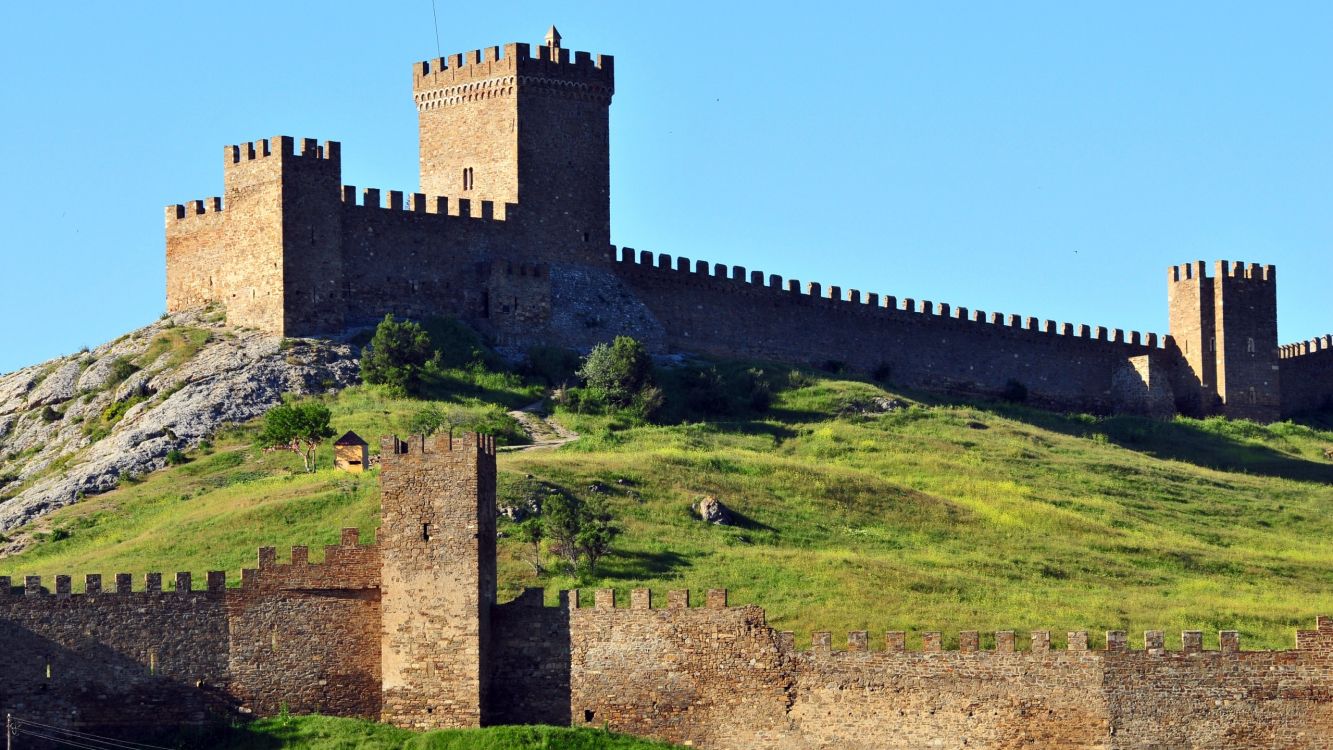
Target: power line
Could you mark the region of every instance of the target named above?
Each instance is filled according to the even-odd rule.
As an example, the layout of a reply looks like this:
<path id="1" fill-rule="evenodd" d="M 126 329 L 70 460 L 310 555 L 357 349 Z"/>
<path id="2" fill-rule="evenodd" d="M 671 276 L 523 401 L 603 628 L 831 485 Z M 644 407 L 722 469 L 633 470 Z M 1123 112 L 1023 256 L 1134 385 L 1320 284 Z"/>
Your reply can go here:
<path id="1" fill-rule="evenodd" d="M 432 12 L 434 23 L 435 37 L 437 48 L 437 58 L 442 57 L 441 46 L 440 46 L 438 22 L 438 16 L 436 10 L 436 4 L 435 0 L 431 0 Z"/>
<path id="2" fill-rule="evenodd" d="M 172 748 L 127 740 L 116 739 L 24 719 L 18 719 L 11 716 L 8 718 L 8 731 L 11 736 L 23 735 L 37 737 L 82 748 L 93 748 L 93 750 L 173 750 Z M 37 727 L 42 731 L 34 731 L 26 727 Z M 60 736 L 51 736 L 52 733 Z"/>

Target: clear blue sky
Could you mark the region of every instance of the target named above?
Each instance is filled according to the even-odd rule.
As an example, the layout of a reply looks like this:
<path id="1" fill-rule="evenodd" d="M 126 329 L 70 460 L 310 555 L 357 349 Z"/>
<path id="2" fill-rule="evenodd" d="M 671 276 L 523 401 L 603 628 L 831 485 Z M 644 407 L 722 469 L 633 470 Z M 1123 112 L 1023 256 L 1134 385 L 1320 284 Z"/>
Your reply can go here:
<path id="1" fill-rule="evenodd" d="M 1066 321 L 1166 332 L 1165 268 L 1191 259 L 1255 261 L 1279 265 L 1281 338 L 1284 343 L 1333 331 L 1327 298 L 1333 263 L 1333 44 L 1333 4 L 1200 2 L 640 3 L 461 3 L 438 0 L 440 45 L 444 54 L 512 41 L 538 42 L 550 23 L 558 25 L 569 48 L 616 55 L 617 93 L 612 108 L 613 240 L 619 244 L 883 293 Z M 221 146 L 278 134 L 343 141 L 344 183 L 400 190 L 416 187 L 416 139 L 408 66 L 437 53 L 429 0 L 387 3 L 4 3 L 0 49 L 0 165 L 1 372 L 102 342 L 156 318 L 164 308 L 163 205 L 221 194 Z"/>

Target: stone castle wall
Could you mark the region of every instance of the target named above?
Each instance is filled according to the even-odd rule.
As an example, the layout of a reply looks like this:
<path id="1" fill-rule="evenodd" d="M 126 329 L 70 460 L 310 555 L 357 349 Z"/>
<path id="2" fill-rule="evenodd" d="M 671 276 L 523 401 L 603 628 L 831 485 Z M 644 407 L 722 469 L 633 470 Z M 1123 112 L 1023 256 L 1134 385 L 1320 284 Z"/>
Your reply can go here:
<path id="1" fill-rule="evenodd" d="M 1026 387 L 1033 402 L 1105 413 L 1115 409 L 1141 412 L 1141 405 L 1117 403 L 1113 384 L 1118 373 L 1133 372 L 1132 358 L 1148 356 L 1167 367 L 1178 358 L 1171 341 L 1156 334 L 1124 331 L 956 307 L 801 282 L 742 268 L 647 253 L 624 247 L 614 268 L 668 331 L 668 347 L 729 357 L 743 356 L 806 364 L 838 360 L 857 372 L 870 373 L 885 366 L 894 384 L 945 391 L 995 395 L 1015 380 Z"/>
<path id="2" fill-rule="evenodd" d="M 1282 385 L 1281 394 L 1282 414 L 1293 414 L 1333 407 L 1333 390 L 1328 385 L 1333 382 L 1333 336 L 1324 336 L 1313 340 L 1280 347 Z"/>
<path id="3" fill-rule="evenodd" d="M 163 591 L 160 574 L 148 574 L 143 591 L 132 591 L 129 575 L 117 575 L 114 593 L 93 575 L 76 595 L 67 576 L 58 576 L 51 594 L 32 576 L 19 588 L 0 580 L 0 711 L 33 721 L 88 728 L 192 723 L 290 711 L 374 718 L 418 728 L 528 722 L 595 726 L 707 748 L 765 749 L 965 747 L 1156 748 L 1168 747 L 1333 748 L 1333 618 L 1319 618 L 1315 630 L 1297 632 L 1296 649 L 1273 652 L 1242 652 L 1236 632 L 1219 633 L 1219 651 L 1203 651 L 1201 632 L 1185 632 L 1181 651 L 1165 651 L 1161 632 L 1146 632 L 1143 650 L 1130 650 L 1124 632 L 1109 632 L 1104 650 L 1089 650 L 1086 632 L 1068 633 L 1066 649 L 1052 650 L 1050 633 L 1036 630 L 1021 649 L 1013 633 L 960 633 L 958 651 L 942 651 L 940 633 L 923 633 L 921 650 L 907 650 L 905 633 L 891 631 L 875 644 L 865 631 L 848 634 L 846 649 L 834 649 L 830 633 L 814 633 L 810 649 L 797 649 L 794 634 L 771 629 L 760 606 L 729 606 L 726 590 L 710 590 L 699 607 L 681 590 L 657 601 L 643 588 L 618 603 L 612 590 L 561 592 L 557 606 L 546 607 L 540 590 L 529 590 L 510 603 L 495 602 L 495 444 L 485 436 L 443 436 L 382 441 L 382 522 L 378 546 L 363 546 L 352 528 L 313 565 L 307 547 L 296 547 L 282 564 L 273 548 L 260 549 L 258 567 L 242 571 L 241 587 L 227 590 L 224 573 L 209 573 L 205 590 L 194 590 L 189 574 L 177 574 L 175 591 Z"/>

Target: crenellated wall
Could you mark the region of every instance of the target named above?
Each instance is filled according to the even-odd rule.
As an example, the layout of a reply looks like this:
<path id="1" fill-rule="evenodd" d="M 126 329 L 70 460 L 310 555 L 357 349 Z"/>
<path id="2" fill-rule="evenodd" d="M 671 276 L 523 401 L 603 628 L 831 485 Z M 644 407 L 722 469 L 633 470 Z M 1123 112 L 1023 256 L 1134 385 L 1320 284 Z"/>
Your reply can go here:
<path id="1" fill-rule="evenodd" d="M 1279 351 L 1282 380 L 1281 402 L 1283 415 L 1293 415 L 1333 407 L 1333 336 L 1326 335 L 1312 340 L 1281 346 Z"/>
<path id="2" fill-rule="evenodd" d="M 1183 632 L 1181 651 L 1165 651 L 1161 631 L 1146 631 L 1143 650 L 1130 650 L 1125 632 L 1107 632 L 1105 649 L 1089 650 L 1087 632 L 1068 632 L 1065 649 L 1053 650 L 1049 631 L 1033 631 L 1023 649 L 1012 631 L 988 634 L 984 649 L 980 632 L 963 631 L 956 651 L 943 651 L 940 632 L 921 633 L 922 650 L 906 650 L 906 633 L 890 632 L 874 645 L 866 631 L 849 633 L 845 649 L 834 650 L 829 632 L 813 633 L 810 650 L 797 650 L 793 633 L 772 631 L 759 607 L 727 607 L 725 591 L 710 591 L 705 607 L 689 607 L 687 591 L 669 591 L 665 607 L 652 606 L 648 590 L 630 591 L 629 609 L 618 608 L 612 590 L 596 591 L 591 607 L 574 592 L 562 592 L 557 607 L 543 607 L 541 590 L 530 590 L 494 611 L 496 649 L 491 718 L 496 723 L 552 722 L 594 726 L 708 748 L 999 748 L 1022 747 L 1101 748 L 1221 747 L 1236 748 L 1325 748 L 1333 741 L 1333 619 L 1320 617 L 1315 630 L 1298 632 L 1296 649 L 1277 652 L 1243 652 L 1234 630 L 1219 633 L 1219 651 L 1204 651 L 1200 631 Z"/>
<path id="3" fill-rule="evenodd" d="M 230 692 L 241 710 L 256 715 L 273 715 L 285 707 L 292 712 L 379 718 L 380 706 L 380 548 L 360 545 L 357 529 L 344 529 L 340 545 L 325 546 L 323 563 L 311 563 L 307 547 L 292 547 L 288 563 L 278 563 L 275 548 L 261 548 L 257 568 L 242 570 L 242 586 L 227 593 L 226 604 L 229 637 L 227 646 Z"/>
<path id="4" fill-rule="evenodd" d="M 69 576 L 57 576 L 52 594 L 33 576 L 18 587 L 0 579 L 0 710 L 26 720 L 87 728 L 194 723 L 292 711 L 375 718 L 417 728 L 523 723 L 593 726 L 720 750 L 1057 747 L 1091 749 L 1207 748 L 1333 748 L 1333 618 L 1319 617 L 1314 630 L 1298 631 L 1294 650 L 1242 651 L 1238 632 L 1221 631 L 1216 652 L 1204 649 L 1201 631 L 1185 631 L 1180 651 L 1167 651 L 1161 631 L 1146 631 L 1142 649 L 1132 649 L 1124 631 L 1107 632 L 1103 649 L 1091 650 L 1086 631 L 1071 632 L 1057 651 L 1047 630 L 1029 632 L 1022 648 L 1015 632 L 959 632 L 957 650 L 943 650 L 941 632 L 921 633 L 921 650 L 907 650 L 907 634 L 852 632 L 838 650 L 829 632 L 816 632 L 802 651 L 793 633 L 774 631 L 759 605 L 730 606 L 726 589 L 709 590 L 700 606 L 691 606 L 689 591 L 672 591 L 656 602 L 648 589 L 634 589 L 618 602 L 614 590 L 560 592 L 553 607 L 536 588 L 503 605 L 495 600 L 495 445 L 486 435 L 446 435 L 382 440 L 382 517 L 379 545 L 362 545 L 352 528 L 314 564 L 306 547 L 294 547 L 282 563 L 274 548 L 260 548 L 257 568 L 243 570 L 239 588 L 227 589 L 224 573 L 209 573 L 205 590 L 195 590 L 189 573 L 177 573 L 174 591 L 164 591 L 160 573 L 147 574 L 142 591 L 133 591 L 130 575 L 117 575 L 113 592 L 94 574 L 76 594 Z"/>
<path id="5" fill-rule="evenodd" d="M 1148 355 L 1163 368 L 1173 367 L 1178 356 L 1170 337 L 1083 324 L 1073 324 L 966 308 L 807 283 L 757 271 L 621 248 L 614 269 L 635 291 L 668 332 L 668 347 L 725 356 L 743 356 L 811 364 L 833 359 L 865 374 L 886 366 L 895 384 L 946 391 L 992 395 L 1002 393 L 1012 380 L 1024 384 L 1032 401 L 1054 406 L 1106 412 L 1116 408 L 1115 376 L 1135 369 L 1131 359 Z M 1170 388 L 1164 377 L 1155 384 L 1156 392 Z"/>

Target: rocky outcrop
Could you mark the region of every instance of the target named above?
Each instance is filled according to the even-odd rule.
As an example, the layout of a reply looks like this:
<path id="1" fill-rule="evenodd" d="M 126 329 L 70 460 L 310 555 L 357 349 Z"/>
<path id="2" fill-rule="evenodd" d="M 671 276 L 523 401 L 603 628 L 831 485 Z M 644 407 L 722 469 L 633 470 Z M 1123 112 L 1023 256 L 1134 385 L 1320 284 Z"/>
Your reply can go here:
<path id="1" fill-rule="evenodd" d="M 192 449 L 223 425 L 251 420 L 279 402 L 283 393 L 306 394 L 345 387 L 356 381 L 358 370 L 353 347 L 316 340 L 284 340 L 269 334 L 225 327 L 201 312 L 185 312 L 168 317 L 95 349 L 0 376 L 0 531 L 11 529 L 89 495 L 113 489 L 124 477 L 161 469 L 169 451 Z"/>

